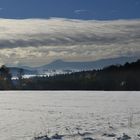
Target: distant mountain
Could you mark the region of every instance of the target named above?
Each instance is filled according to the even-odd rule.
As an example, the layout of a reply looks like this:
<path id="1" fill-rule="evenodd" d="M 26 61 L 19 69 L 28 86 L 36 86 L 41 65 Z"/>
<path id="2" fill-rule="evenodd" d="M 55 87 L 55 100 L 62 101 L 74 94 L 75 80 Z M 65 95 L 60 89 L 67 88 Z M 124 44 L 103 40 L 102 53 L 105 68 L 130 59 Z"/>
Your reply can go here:
<path id="1" fill-rule="evenodd" d="M 9 67 L 10 71 L 10 72 L 12 75 L 13 76 L 17 76 L 18 75 L 21 68 L 13 67 Z M 30 75 L 37 74 L 37 71 L 36 70 L 32 70 L 24 69 L 22 67 L 23 73 L 23 74 Z"/>
<path id="2" fill-rule="evenodd" d="M 104 59 L 99 60 L 95 61 L 81 62 L 69 62 L 61 60 L 58 60 L 54 61 L 51 63 L 43 66 L 37 67 L 22 66 L 19 68 L 20 67 L 10 67 L 10 72 L 11 72 L 13 76 L 18 76 L 16 75 L 20 72 L 19 71 L 21 67 L 23 69 L 23 73 L 26 75 L 32 75 L 48 73 L 50 74 L 54 73 L 52 74 L 58 73 L 59 70 L 62 70 L 61 73 L 65 73 L 67 71 L 65 70 L 74 71 L 81 71 L 86 70 L 101 69 L 108 66 L 113 65 L 121 64 L 122 65 L 126 63 L 127 62 L 133 62 L 140 58 L 137 57 L 119 57 L 121 58 Z"/>
<path id="3" fill-rule="evenodd" d="M 120 64 L 122 65 L 126 63 L 127 62 L 133 62 L 137 60 L 139 58 L 135 57 L 120 57 L 120 58 L 104 59 L 95 61 L 81 62 L 67 62 L 62 60 L 58 60 L 54 61 L 51 63 L 50 64 L 35 68 L 37 70 L 61 70 L 59 69 L 64 70 L 85 70 L 100 69 L 104 67 L 106 67 L 110 65 L 116 64 Z"/>

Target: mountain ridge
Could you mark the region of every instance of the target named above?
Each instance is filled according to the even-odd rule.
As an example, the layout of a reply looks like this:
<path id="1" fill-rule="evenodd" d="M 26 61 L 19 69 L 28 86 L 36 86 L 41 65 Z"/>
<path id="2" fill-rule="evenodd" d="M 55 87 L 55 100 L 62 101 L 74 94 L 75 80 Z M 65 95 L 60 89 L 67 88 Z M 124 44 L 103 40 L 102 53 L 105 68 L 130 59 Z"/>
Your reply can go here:
<path id="1" fill-rule="evenodd" d="M 103 59 L 95 61 L 78 62 L 74 62 L 66 61 L 59 59 L 52 62 L 46 65 L 41 66 L 37 67 L 22 66 L 20 67 L 8 67 L 10 68 L 10 72 L 14 75 L 17 75 L 19 70 L 19 69 L 23 69 L 25 71 L 22 73 L 29 74 L 39 74 L 37 73 L 41 74 L 46 71 L 57 70 L 55 71 L 60 70 L 66 70 L 79 71 L 83 71 L 97 69 L 101 69 L 108 66 L 113 65 L 122 65 L 126 63 L 127 62 L 133 62 L 139 59 L 139 57 L 118 57 L 120 58 Z"/>
<path id="2" fill-rule="evenodd" d="M 34 68 L 36 69 L 62 69 L 66 70 L 69 69 L 84 70 L 100 69 L 110 65 L 125 64 L 127 62 L 132 62 L 137 60 L 138 59 L 140 58 L 138 57 L 120 57 L 118 58 L 102 59 L 94 61 L 87 61 L 83 62 L 82 60 L 82 62 L 78 61 L 80 62 L 76 61 L 77 62 L 73 61 L 64 61 L 60 59 L 54 61 L 46 65 L 41 66 L 39 67 Z"/>

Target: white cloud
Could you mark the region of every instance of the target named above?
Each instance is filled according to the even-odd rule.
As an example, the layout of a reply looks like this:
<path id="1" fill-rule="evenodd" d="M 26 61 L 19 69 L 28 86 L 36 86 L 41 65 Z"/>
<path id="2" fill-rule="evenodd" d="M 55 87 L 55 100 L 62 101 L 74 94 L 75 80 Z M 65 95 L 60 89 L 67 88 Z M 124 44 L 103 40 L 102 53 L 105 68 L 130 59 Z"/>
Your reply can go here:
<path id="1" fill-rule="evenodd" d="M 89 10 L 79 9 L 77 10 L 75 10 L 74 13 L 79 14 L 83 13 L 87 13 L 88 11 Z"/>
<path id="2" fill-rule="evenodd" d="M 116 20 L 112 21 L 78 20 L 70 19 L 52 18 L 50 19 L 26 19 L 24 20 L 0 19 L 0 63 L 4 63 L 17 64 L 17 62 L 26 65 L 38 65 L 45 64 L 55 59 L 78 60 L 82 61 L 91 60 L 96 60 L 105 58 L 109 58 L 125 56 L 140 56 L 140 20 Z"/>

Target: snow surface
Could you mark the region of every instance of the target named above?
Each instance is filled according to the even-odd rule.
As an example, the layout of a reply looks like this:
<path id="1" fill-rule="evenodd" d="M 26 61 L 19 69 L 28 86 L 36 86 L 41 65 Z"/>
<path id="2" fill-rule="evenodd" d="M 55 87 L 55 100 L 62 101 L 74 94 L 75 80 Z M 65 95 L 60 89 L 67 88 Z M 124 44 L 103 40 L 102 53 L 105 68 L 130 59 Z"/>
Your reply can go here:
<path id="1" fill-rule="evenodd" d="M 87 91 L 0 91 L 0 140 L 32 140 L 34 137 L 46 135 L 51 136 L 57 133 L 64 136 L 62 140 L 82 140 L 89 137 L 98 140 L 111 140 L 116 139 L 121 136 L 125 133 L 129 136 L 134 140 L 140 140 L 139 133 L 140 135 L 140 92 L 109 92 L 101 91 L 103 92 Z M 117 136 L 112 137 L 108 136 L 108 135 L 113 133 Z"/>

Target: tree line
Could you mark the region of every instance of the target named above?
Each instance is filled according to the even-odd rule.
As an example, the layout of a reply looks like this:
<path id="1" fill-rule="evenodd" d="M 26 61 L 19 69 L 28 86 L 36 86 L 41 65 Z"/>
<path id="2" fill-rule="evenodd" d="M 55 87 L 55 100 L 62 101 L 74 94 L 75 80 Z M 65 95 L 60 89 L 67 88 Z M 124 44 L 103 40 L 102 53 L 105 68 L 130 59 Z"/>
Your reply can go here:
<path id="1" fill-rule="evenodd" d="M 108 67 L 106 67 L 102 69 L 97 70 L 83 71 L 69 74 L 65 74 L 57 75 L 49 77 L 34 77 L 26 79 L 23 79 L 21 75 L 19 76 L 20 78 L 16 80 L 11 80 L 11 75 L 9 72 L 8 68 L 7 68 L 3 66 L 0 68 L 0 89 L 4 89 L 25 90 L 108 90 L 118 91 L 121 90 L 126 90 L 130 91 L 135 90 L 140 90 L 140 60 L 131 63 L 127 63 L 123 65 L 112 65 Z"/>

